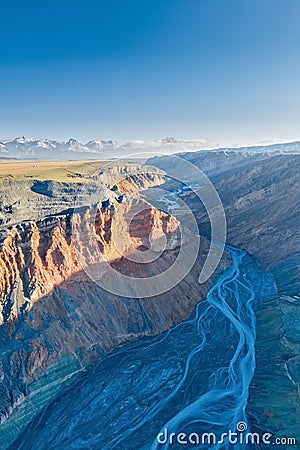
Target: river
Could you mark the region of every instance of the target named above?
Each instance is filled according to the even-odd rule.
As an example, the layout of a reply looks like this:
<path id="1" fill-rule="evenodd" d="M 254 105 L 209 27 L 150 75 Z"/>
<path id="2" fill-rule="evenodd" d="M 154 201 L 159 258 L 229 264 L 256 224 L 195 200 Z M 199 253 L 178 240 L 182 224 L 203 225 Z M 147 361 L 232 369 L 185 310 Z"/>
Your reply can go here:
<path id="1" fill-rule="evenodd" d="M 11 449 L 71 449 L 140 450 L 195 447 L 178 443 L 179 432 L 194 438 L 205 433 L 215 433 L 216 443 L 197 447 L 214 449 L 231 448 L 226 436 L 220 444 L 222 433 L 236 430 L 237 424 L 243 422 L 250 429 L 246 414 L 249 386 L 255 370 L 255 310 L 263 298 L 274 293 L 274 279 L 259 266 L 255 259 L 242 250 L 228 247 L 232 257 L 232 264 L 219 278 L 208 294 L 206 300 L 199 303 L 193 316 L 188 320 L 179 324 L 162 335 L 129 343 L 107 355 L 92 369 L 83 375 L 74 385 L 67 389 L 46 407 L 25 430 L 20 438 L 12 445 Z M 242 449 L 244 444 L 237 444 L 233 448 Z M 171 432 L 174 438 L 170 443 Z"/>

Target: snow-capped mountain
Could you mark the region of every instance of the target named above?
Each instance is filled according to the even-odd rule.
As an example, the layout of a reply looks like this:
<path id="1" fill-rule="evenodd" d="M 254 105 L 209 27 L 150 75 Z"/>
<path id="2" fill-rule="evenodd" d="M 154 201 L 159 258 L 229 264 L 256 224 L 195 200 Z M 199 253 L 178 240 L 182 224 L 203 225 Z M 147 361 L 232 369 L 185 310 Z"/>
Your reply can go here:
<path id="1" fill-rule="evenodd" d="M 35 139 L 21 137 L 8 141 L 4 141 L 0 142 L 0 156 L 22 159 L 98 159 L 102 157 L 115 157 L 115 151 L 120 147 L 118 143 L 114 141 L 90 141 L 86 144 L 82 144 L 75 139 L 69 139 L 67 142 L 47 139 Z"/>
<path id="2" fill-rule="evenodd" d="M 145 156 L 152 153 L 163 154 L 182 153 L 199 151 L 204 150 L 221 150 L 225 152 L 240 152 L 244 154 L 263 153 L 300 153 L 300 141 L 289 143 L 278 143 L 270 145 L 225 148 L 213 142 L 204 139 L 200 140 L 179 139 L 172 137 L 168 137 L 151 141 L 134 140 L 121 144 L 114 140 L 91 140 L 84 145 L 75 139 L 70 139 L 67 141 L 61 141 L 45 139 L 37 139 L 27 138 L 23 136 L 10 140 L 0 142 L 0 157 L 23 159 L 63 160 L 74 159 L 78 160 L 93 159 L 108 159 L 145 154 Z"/>
<path id="3" fill-rule="evenodd" d="M 9 141 L 4 141 L 0 142 L 0 156 L 22 159 L 100 159 L 115 158 L 143 153 L 148 153 L 155 152 L 167 154 L 188 151 L 192 151 L 204 149 L 211 149 L 217 147 L 217 144 L 204 140 L 195 141 L 183 139 L 176 139 L 172 137 L 150 141 L 135 140 L 122 144 L 114 140 L 91 140 L 84 145 L 75 139 L 69 139 L 67 142 L 47 139 L 37 139 L 27 138 L 23 136 Z"/>

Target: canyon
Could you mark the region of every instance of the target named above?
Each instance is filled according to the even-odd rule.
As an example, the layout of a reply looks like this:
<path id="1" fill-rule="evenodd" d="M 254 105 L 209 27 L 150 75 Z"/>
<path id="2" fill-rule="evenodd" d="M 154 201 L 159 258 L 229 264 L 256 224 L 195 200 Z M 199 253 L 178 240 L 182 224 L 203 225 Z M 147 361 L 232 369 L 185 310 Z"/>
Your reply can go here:
<path id="1" fill-rule="evenodd" d="M 191 271 L 172 289 L 160 295 L 147 298 L 121 297 L 108 292 L 99 285 L 86 269 L 91 267 L 103 276 L 105 263 L 116 270 L 115 283 L 119 283 L 118 273 L 138 277 L 149 277 L 168 269 L 176 259 L 180 246 L 179 222 L 174 216 L 156 208 L 140 197 L 140 191 L 165 182 L 163 171 L 136 165 L 127 175 L 127 168 L 118 166 L 92 177 L 85 182 L 69 183 L 52 180 L 4 180 L 2 186 L 2 217 L 0 255 L 0 289 L 1 389 L 0 408 L 2 431 L 6 438 L 2 443 L 3 449 L 15 436 L 15 427 L 22 429 L 52 397 L 81 372 L 92 366 L 105 354 L 124 343 L 138 338 L 160 334 L 190 316 L 197 302 L 205 297 L 212 280 L 202 285 L 196 281 L 207 255 L 209 244 L 205 237 L 201 238 L 201 252 Z M 130 253 L 135 250 L 145 254 L 151 245 L 151 238 L 162 233 L 166 240 L 162 253 L 156 261 L 142 265 L 130 260 Z M 114 234 L 123 234 L 128 219 L 130 215 L 128 248 L 121 252 L 115 245 Z M 223 257 L 219 271 L 224 270 L 230 262 L 228 254 Z"/>
<path id="2" fill-rule="evenodd" d="M 1 180 L 0 272 L 1 294 L 1 324 L 0 328 L 1 350 L 1 400 L 0 408 L 3 436 L 2 448 L 7 448 L 35 416 L 61 392 L 90 370 L 108 354 L 129 342 L 162 335 L 176 325 L 189 319 L 199 301 L 204 300 L 217 279 L 232 264 L 230 252 L 226 250 L 215 275 L 202 285 L 198 283 L 199 274 L 209 252 L 211 236 L 209 216 L 191 187 L 198 183 L 193 173 L 180 175 L 187 183 L 180 182 L 168 174 L 171 165 L 174 170 L 174 160 L 166 157 L 152 158 L 145 163 L 112 164 L 104 170 L 100 163 L 96 175 L 90 171 L 81 174 L 78 168 L 71 178 L 65 174 L 59 180 L 45 176 L 36 179 L 5 177 Z M 254 256 L 265 270 L 274 274 L 275 282 L 282 286 L 281 265 L 300 254 L 299 241 L 299 156 L 294 154 L 273 155 L 268 152 L 248 155 L 236 152 L 214 151 L 182 154 L 183 158 L 202 170 L 212 181 L 223 203 L 227 221 L 227 241 Z M 170 209 L 159 193 L 159 188 L 186 203 L 196 218 L 200 235 L 201 249 L 192 268 L 181 281 L 168 291 L 152 297 L 131 295 L 119 296 L 103 288 L 101 282 L 108 264 L 115 272 L 114 284 L 122 283 L 122 275 L 140 278 L 152 276 L 169 268 L 178 256 L 181 242 L 180 227 L 187 221 L 184 215 Z M 275 406 L 271 397 L 264 389 L 265 403 L 263 412 L 258 398 L 265 385 L 265 360 L 259 351 L 253 384 L 250 388 L 249 415 L 258 426 L 258 413 L 266 417 L 265 426 L 271 426 Z M 285 385 L 285 393 L 298 404 L 297 349 L 294 345 L 290 372 L 284 372 L 288 352 L 279 352 L 282 368 L 278 377 L 292 377 Z M 139 265 L 131 256 L 136 251 L 146 255 L 154 240 L 157 261 Z M 267 343 L 263 325 L 264 309 L 258 313 L 257 345 L 259 349 Z M 275 300 L 270 314 L 269 302 L 265 305 L 266 314 L 282 317 L 282 302 Z M 119 236 L 126 246 L 120 250 L 113 236 Z M 285 346 L 286 332 L 276 338 Z M 178 157 L 178 172 L 183 170 Z M 165 239 L 160 253 L 162 234 Z"/>

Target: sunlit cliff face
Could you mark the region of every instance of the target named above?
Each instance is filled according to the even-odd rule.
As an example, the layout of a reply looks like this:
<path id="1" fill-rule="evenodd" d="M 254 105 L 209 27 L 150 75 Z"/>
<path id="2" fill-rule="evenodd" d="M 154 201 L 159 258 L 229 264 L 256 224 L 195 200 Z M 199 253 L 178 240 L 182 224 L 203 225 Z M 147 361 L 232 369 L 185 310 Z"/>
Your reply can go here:
<path id="1" fill-rule="evenodd" d="M 83 212 L 74 214 L 72 218 L 68 215 L 46 218 L 37 222 L 30 222 L 22 223 L 13 228 L 2 244 L 0 255 L 0 286 L 1 322 L 15 318 L 20 312 L 29 308 L 31 303 L 36 301 L 75 273 L 82 270 L 82 258 L 85 265 L 99 264 L 103 260 L 110 263 L 122 260 L 123 269 L 126 264 L 124 257 L 134 250 L 146 250 L 151 245 L 150 241 L 157 238 L 158 242 L 162 234 L 168 238 L 171 243 L 167 245 L 168 248 L 176 246 L 178 223 L 175 218 L 153 207 L 149 204 L 135 197 L 126 197 L 121 204 L 116 203 L 107 207 L 88 208 Z M 125 248 L 118 248 L 113 235 L 121 237 L 124 232 Z M 73 243 L 76 239 L 76 249 Z"/>

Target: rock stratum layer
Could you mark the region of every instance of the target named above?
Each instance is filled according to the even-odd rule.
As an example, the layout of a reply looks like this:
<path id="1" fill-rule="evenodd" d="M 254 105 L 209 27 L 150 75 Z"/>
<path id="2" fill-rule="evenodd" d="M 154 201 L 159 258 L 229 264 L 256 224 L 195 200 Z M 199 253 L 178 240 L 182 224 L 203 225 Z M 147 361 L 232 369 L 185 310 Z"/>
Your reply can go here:
<path id="1" fill-rule="evenodd" d="M 82 270 L 82 258 L 87 265 L 97 264 L 101 259 L 116 264 L 124 256 L 116 247 L 112 236 L 114 232 L 121 233 L 125 222 L 124 216 L 130 212 L 142 200 L 130 198 L 123 203 L 93 210 L 89 208 L 80 213 L 61 215 L 46 218 L 37 222 L 24 222 L 14 227 L 2 243 L 0 253 L 0 319 L 1 323 L 16 319 L 20 313 L 24 312 L 35 302 L 71 276 Z M 162 212 L 143 202 L 144 209 L 135 217 L 129 231 L 130 244 L 134 249 L 149 245 L 149 235 L 156 230 L 162 230 L 172 243 L 176 248 L 176 231 L 179 225 L 175 218 Z"/>

